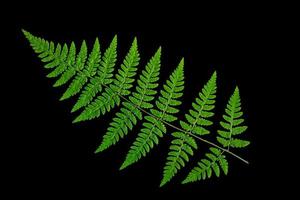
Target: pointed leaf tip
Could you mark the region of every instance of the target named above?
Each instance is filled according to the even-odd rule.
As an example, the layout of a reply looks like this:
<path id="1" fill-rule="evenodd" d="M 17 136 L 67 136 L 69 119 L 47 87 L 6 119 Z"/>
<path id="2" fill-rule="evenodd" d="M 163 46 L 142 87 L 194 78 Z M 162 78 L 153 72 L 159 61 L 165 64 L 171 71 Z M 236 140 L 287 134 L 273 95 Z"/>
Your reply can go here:
<path id="1" fill-rule="evenodd" d="M 212 79 L 214 79 L 214 81 L 217 77 L 217 71 L 214 71 L 212 75 Z"/>
<path id="2" fill-rule="evenodd" d="M 24 29 L 21 29 L 22 32 L 24 36 L 28 39 L 30 39 L 28 38 L 32 36 L 32 34 Z"/>
<path id="3" fill-rule="evenodd" d="M 184 69 L 183 70 L 184 66 L 184 58 L 182 58 L 179 63 L 176 69 L 175 68 L 175 73 L 181 73 L 179 74 L 183 73 Z"/>
<path id="4" fill-rule="evenodd" d="M 67 98 L 63 95 L 59 100 L 60 101 L 62 101 L 66 99 Z"/>
<path id="5" fill-rule="evenodd" d="M 187 184 L 189 181 L 186 179 L 182 181 L 181 184 Z"/>
<path id="6" fill-rule="evenodd" d="M 71 113 L 74 113 L 77 109 L 73 107 L 71 110 Z"/>
<path id="7" fill-rule="evenodd" d="M 137 44 L 137 37 L 135 35 L 133 42 L 133 43 Z"/>
<path id="8" fill-rule="evenodd" d="M 134 157 L 130 156 L 126 156 L 126 157 L 119 170 L 122 170 L 133 164 L 135 160 Z"/>
<path id="9" fill-rule="evenodd" d="M 94 152 L 96 154 L 101 152 L 101 150 L 99 146 Z"/>
<path id="10" fill-rule="evenodd" d="M 161 54 L 162 48 L 160 45 L 156 53 L 157 54 Z"/>
<path id="11" fill-rule="evenodd" d="M 79 116 L 75 118 L 72 122 L 73 124 L 76 123 L 77 123 L 83 120 L 80 114 Z"/>
<path id="12" fill-rule="evenodd" d="M 61 97 L 59 100 L 62 101 L 67 99 L 71 97 L 72 96 L 70 96 L 65 92 Z"/>
<path id="13" fill-rule="evenodd" d="M 182 58 L 179 63 L 178 65 L 178 69 L 183 70 L 184 64 L 184 58 Z"/>
<path id="14" fill-rule="evenodd" d="M 237 86 L 236 85 L 235 92 L 239 93 L 239 87 Z"/>
<path id="15" fill-rule="evenodd" d="M 215 70 L 213 74 L 213 76 L 217 76 L 217 71 Z"/>
<path id="16" fill-rule="evenodd" d="M 164 186 L 167 182 L 163 180 L 162 181 L 159 186 L 160 188 Z"/>
<path id="17" fill-rule="evenodd" d="M 119 171 L 123 170 L 128 167 L 128 163 L 127 165 L 124 161 L 123 163 L 119 169 Z"/>
<path id="18" fill-rule="evenodd" d="M 234 91 L 233 94 L 234 98 L 236 98 L 240 99 L 239 89 L 238 86 L 236 86 Z"/>
<path id="19" fill-rule="evenodd" d="M 180 63 L 184 64 L 184 60 L 185 60 L 183 56 L 182 59 L 181 58 Z"/>
<path id="20" fill-rule="evenodd" d="M 117 42 L 118 37 L 116 33 L 113 38 L 113 41 Z"/>
<path id="21" fill-rule="evenodd" d="M 95 154 L 98 153 L 102 152 L 107 149 L 108 149 L 109 146 L 105 145 L 102 143 L 101 143 L 97 149 L 96 148 Z"/>

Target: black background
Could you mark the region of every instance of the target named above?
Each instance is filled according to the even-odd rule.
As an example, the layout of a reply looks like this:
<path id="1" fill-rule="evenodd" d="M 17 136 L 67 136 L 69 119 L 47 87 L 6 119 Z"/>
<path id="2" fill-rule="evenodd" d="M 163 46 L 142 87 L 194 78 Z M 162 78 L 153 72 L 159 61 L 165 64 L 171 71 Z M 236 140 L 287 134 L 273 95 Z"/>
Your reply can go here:
<path id="1" fill-rule="evenodd" d="M 271 171 L 267 166 L 266 154 L 269 148 L 262 148 L 266 136 L 261 121 L 266 116 L 261 111 L 266 102 L 259 97 L 264 90 L 262 86 L 263 75 L 269 68 L 263 59 L 267 41 L 266 30 L 269 21 L 256 17 L 262 10 L 245 7 L 233 11 L 214 7 L 200 7 L 196 5 L 184 6 L 179 4 L 175 6 L 151 5 L 143 4 L 138 8 L 104 4 L 97 9 L 81 7 L 80 11 L 70 8 L 66 11 L 64 7 L 57 7 L 54 12 L 45 5 L 31 9 L 18 10 L 14 16 L 15 26 L 15 52 L 16 79 L 12 81 L 18 89 L 17 99 L 11 100 L 19 114 L 13 118 L 19 122 L 12 126 L 14 156 L 9 158 L 15 163 L 11 174 L 10 185 L 21 189 L 19 193 L 37 196 L 42 195 L 91 196 L 100 197 L 107 193 L 113 197 L 120 195 L 138 198 L 140 193 L 147 195 L 173 195 L 177 197 L 184 195 L 188 198 L 194 195 L 201 197 L 223 196 L 227 198 L 257 196 L 270 193 L 266 186 L 272 184 L 273 178 L 269 175 Z M 158 188 L 171 137 L 167 136 L 147 157 L 123 171 L 117 170 L 140 127 L 140 123 L 130 135 L 116 146 L 103 153 L 97 155 L 93 153 L 114 114 L 118 109 L 96 120 L 75 124 L 71 123 L 76 115 L 69 113 L 76 98 L 60 102 L 59 99 L 66 87 L 52 88 L 54 81 L 45 77 L 47 73 L 27 42 L 21 32 L 22 28 L 38 36 L 61 43 L 73 41 L 78 45 L 85 38 L 90 49 L 96 37 L 100 37 L 102 50 L 107 47 L 114 34 L 118 34 L 118 66 L 125 55 L 134 36 L 137 36 L 141 57 L 141 68 L 161 44 L 162 48 L 162 61 L 160 87 L 164 81 L 175 68 L 182 57 L 185 57 L 185 92 L 181 111 L 188 110 L 195 97 L 214 71 L 218 72 L 218 92 L 215 121 L 220 121 L 225 106 L 236 85 L 240 88 L 242 103 L 248 130 L 243 136 L 251 141 L 251 145 L 245 149 L 234 151 L 251 162 L 249 166 L 229 155 L 229 175 L 182 186 L 180 182 L 207 150 L 207 144 L 199 143 L 200 149 L 188 165 L 165 187 Z M 216 122 L 209 139 L 214 140 L 213 134 L 218 127 Z M 180 112 L 179 118 L 183 117 L 184 112 Z"/>

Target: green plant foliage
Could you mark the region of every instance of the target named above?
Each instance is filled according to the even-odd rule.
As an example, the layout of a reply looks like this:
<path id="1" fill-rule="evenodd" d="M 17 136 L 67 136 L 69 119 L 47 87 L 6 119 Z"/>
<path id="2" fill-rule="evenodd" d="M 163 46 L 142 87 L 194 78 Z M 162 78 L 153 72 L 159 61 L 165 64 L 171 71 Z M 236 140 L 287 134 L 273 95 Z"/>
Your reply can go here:
<path id="1" fill-rule="evenodd" d="M 240 96 L 238 87 L 237 86 L 227 105 L 225 112 L 226 114 L 222 116 L 225 121 L 221 121 L 220 124 L 225 130 L 217 130 L 218 134 L 217 139 L 218 142 L 229 150 L 230 147 L 239 148 L 245 147 L 251 143 L 244 140 L 233 138 L 234 135 L 238 135 L 244 132 L 247 128 L 247 126 L 240 126 L 245 120 L 241 118 L 243 114 L 241 110 Z M 228 162 L 224 154 L 224 151 L 211 147 L 210 152 L 206 154 L 207 159 L 202 159 L 194 169 L 190 172 L 186 178 L 182 183 L 186 183 L 193 182 L 206 179 L 211 177 L 213 170 L 218 178 L 220 174 L 220 167 L 226 176 L 228 172 Z"/>
<path id="2" fill-rule="evenodd" d="M 57 87 L 63 85 L 69 81 L 73 76 L 75 76 L 78 71 L 82 70 L 83 66 L 84 66 L 87 55 L 87 47 L 85 41 L 83 41 L 79 52 L 76 58 L 76 48 L 74 43 L 71 44 L 71 46 L 68 57 L 66 61 L 67 65 L 67 69 L 63 72 L 59 79 L 55 82 L 54 87 Z M 64 99 L 64 96 L 61 98 Z"/>
<path id="3" fill-rule="evenodd" d="M 158 145 L 159 139 L 163 137 L 167 130 L 162 120 L 169 122 L 173 122 L 178 118 L 174 116 L 179 110 L 175 107 L 180 105 L 182 103 L 178 99 L 183 95 L 184 83 L 184 73 L 183 75 L 184 60 L 182 59 L 177 68 L 171 75 L 169 79 L 163 87 L 163 90 L 161 90 L 160 95 L 155 103 L 157 107 L 150 110 L 150 111 L 153 116 L 149 115 L 145 117 L 145 121 L 142 128 L 135 141 L 131 147 L 121 168 L 122 169 L 138 161 L 142 156 L 146 156 L 154 146 L 155 144 Z"/>
<path id="4" fill-rule="evenodd" d="M 207 178 L 211 178 L 211 177 L 213 173 L 218 177 L 220 176 L 221 170 L 223 171 L 226 176 L 228 173 L 228 163 L 225 156 L 222 151 L 216 148 L 212 147 L 211 147 L 209 153 L 205 154 L 206 158 L 202 159 L 201 160 L 195 168 L 190 172 L 186 178 L 182 183 L 184 184 L 197 181 L 204 180 Z"/>
<path id="5" fill-rule="evenodd" d="M 193 150 L 197 149 L 197 145 L 194 138 L 186 133 L 194 133 L 198 135 L 204 135 L 209 134 L 207 127 L 212 125 L 213 123 L 208 119 L 214 115 L 213 111 L 216 95 L 216 78 L 217 76 L 215 72 L 199 94 L 199 97 L 196 98 L 194 103 L 192 103 L 192 109 L 189 110 L 189 114 L 185 114 L 186 121 L 180 121 L 180 125 L 185 132 L 176 132 L 171 135 L 175 138 L 171 141 L 170 150 L 168 155 L 166 164 L 164 168 L 163 178 L 160 186 L 162 186 L 169 182 L 182 167 L 184 167 L 186 162 L 189 162 L 189 157 L 193 155 Z"/>
<path id="6" fill-rule="evenodd" d="M 95 57 L 95 61 L 92 61 L 93 67 L 92 66 L 89 68 L 97 68 L 97 70 L 91 72 L 90 77 L 91 77 L 89 82 L 82 91 L 77 102 L 72 109 L 72 112 L 76 111 L 81 108 L 85 108 L 93 100 L 96 95 L 100 93 L 103 89 L 103 84 L 110 84 L 113 80 L 112 78 L 117 55 L 117 36 L 115 36 L 112 41 L 110 45 L 106 50 L 99 64 L 98 65 L 98 60 L 99 58 Z M 95 51 L 99 51 L 97 46 Z M 100 57 L 100 53 L 99 56 Z"/>
<path id="7" fill-rule="evenodd" d="M 75 95 L 80 92 L 82 88 L 87 82 L 89 78 L 94 76 L 98 66 L 99 68 L 100 58 L 100 46 L 98 38 L 96 38 L 93 48 L 93 49 L 88 58 L 86 65 L 81 65 L 80 71 L 73 80 L 63 95 L 60 100 L 62 100 L 70 98 L 70 97 Z M 80 63 L 83 64 L 85 63 Z"/>
<path id="8" fill-rule="evenodd" d="M 248 126 L 241 126 L 241 125 L 244 121 L 245 120 L 241 118 L 243 114 L 241 110 L 241 105 L 239 91 L 238 87 L 237 86 L 227 105 L 227 107 L 225 110 L 225 114 L 223 116 L 224 121 L 221 121 L 220 124 L 225 130 L 219 130 L 217 131 L 219 135 L 217 138 L 218 142 L 224 147 L 241 148 L 248 146 L 251 143 L 248 141 L 236 138 L 235 137 L 241 134 L 246 131 L 247 127 Z"/>
<path id="9" fill-rule="evenodd" d="M 113 119 L 106 133 L 103 137 L 103 141 L 99 147 L 96 151 L 96 153 L 100 152 L 106 149 L 112 145 L 117 143 L 121 138 L 128 134 L 128 130 L 132 130 L 135 125 L 136 125 L 138 120 L 142 120 L 143 113 L 137 108 L 149 109 L 153 107 L 152 102 L 156 93 L 155 89 L 158 85 L 160 65 L 161 49 L 160 47 L 155 54 L 148 63 L 145 68 L 142 72 L 137 82 L 137 85 L 134 92 L 129 97 L 129 102 L 124 102 L 120 110 Z"/>
<path id="10" fill-rule="evenodd" d="M 244 159 L 231 152 L 229 148 L 244 148 L 251 143 L 239 137 L 248 128 L 243 123 L 239 90 L 237 86 L 228 103 L 221 124 L 222 130 L 218 130 L 216 136 L 217 145 L 203 138 L 212 130 L 215 103 L 217 86 L 217 75 L 215 71 L 209 80 L 204 86 L 183 119 L 177 119 L 180 109 L 184 88 L 184 58 L 180 61 L 176 69 L 170 74 L 169 78 L 162 87 L 159 93 L 157 92 L 159 84 L 161 64 L 161 46 L 147 63 L 137 79 L 138 66 L 141 60 L 136 37 L 134 38 L 130 48 L 118 69 L 116 69 L 117 57 L 117 34 L 102 55 L 99 39 L 95 39 L 93 46 L 90 50 L 84 39 L 79 49 L 73 41 L 69 44 L 55 43 L 33 35 L 27 31 L 21 30 L 34 51 L 44 64 L 44 68 L 49 71 L 47 77 L 55 80 L 53 86 L 58 87 L 67 85 L 60 99 L 61 101 L 74 97 L 78 98 L 70 112 L 82 111 L 72 122 L 78 122 L 95 119 L 117 107 L 119 108 L 108 127 L 101 143 L 94 153 L 99 153 L 118 143 L 123 138 L 141 121 L 142 126 L 130 148 L 120 169 L 130 166 L 149 154 L 152 149 L 159 144 L 163 137 L 171 136 L 171 142 L 163 172 L 163 176 L 160 186 L 166 185 L 182 168 L 186 166 L 198 148 L 198 140 L 210 147 L 204 158 L 201 158 L 196 167 L 191 170 L 182 182 L 184 184 L 210 178 L 214 175 L 218 178 L 222 173 L 227 175 L 229 166 L 226 155 L 226 152 L 247 163 Z M 174 124 L 179 124 L 179 127 Z"/>
<path id="11" fill-rule="evenodd" d="M 130 94 L 130 88 L 133 88 L 134 77 L 136 74 L 137 67 L 140 59 L 137 44 L 137 39 L 135 38 L 130 49 L 121 66 L 121 69 L 119 69 L 113 82 L 113 83 L 108 86 L 105 90 L 105 92 L 98 96 L 92 103 L 88 105 L 85 109 L 74 121 L 75 122 L 92 119 L 108 112 L 116 105 L 120 105 L 120 95 L 126 96 Z"/>

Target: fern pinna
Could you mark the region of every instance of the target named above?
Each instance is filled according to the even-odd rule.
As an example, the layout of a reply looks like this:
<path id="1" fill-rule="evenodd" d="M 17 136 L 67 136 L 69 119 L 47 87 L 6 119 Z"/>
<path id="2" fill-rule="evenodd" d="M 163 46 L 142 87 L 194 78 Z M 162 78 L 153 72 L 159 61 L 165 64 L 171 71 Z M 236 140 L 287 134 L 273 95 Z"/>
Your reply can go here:
<path id="1" fill-rule="evenodd" d="M 177 68 L 171 75 L 169 79 L 163 87 L 160 93 L 160 95 L 155 103 L 156 104 L 156 108 L 151 109 L 150 112 L 153 115 L 147 115 L 143 124 L 143 127 L 140 131 L 135 141 L 132 145 L 121 168 L 122 169 L 138 161 L 141 157 L 146 155 L 154 146 L 154 144 L 158 144 L 159 140 L 167 131 L 165 126 L 162 120 L 169 122 L 174 122 L 177 118 L 173 115 L 179 111 L 175 106 L 182 104 L 177 99 L 183 95 L 184 83 L 183 68 L 184 63 L 183 58 Z"/>
<path id="2" fill-rule="evenodd" d="M 116 113 L 116 117 L 114 117 L 112 123 L 111 121 L 110 126 L 107 130 L 107 133 L 103 136 L 103 140 L 96 152 L 97 153 L 106 149 L 113 144 L 115 144 L 129 132 L 127 131 L 133 129 L 133 126 L 136 125 L 138 120 L 142 120 L 143 113 L 137 108 L 152 108 L 151 100 L 152 102 L 156 93 L 155 88 L 159 85 L 156 83 L 159 79 L 160 61 L 161 51 L 160 47 L 155 54 L 148 63 L 145 68 L 142 72 L 137 82 L 135 90 L 129 98 L 129 102 L 124 102 L 119 112 Z"/>
<path id="3" fill-rule="evenodd" d="M 223 115 L 224 121 L 221 121 L 220 124 L 224 130 L 218 130 L 217 140 L 222 146 L 228 150 L 230 147 L 237 148 L 242 148 L 247 146 L 251 143 L 249 141 L 233 138 L 233 136 L 238 135 L 244 132 L 247 128 L 247 126 L 239 126 L 245 121 L 240 117 L 244 114 L 241 111 L 241 105 L 240 101 L 239 90 L 237 86 L 227 105 L 225 112 L 228 115 Z M 184 183 L 193 182 L 199 180 L 205 179 L 211 177 L 213 171 L 218 178 L 220 174 L 220 167 L 226 176 L 228 172 L 228 162 L 224 154 L 224 150 L 220 150 L 212 146 L 209 153 L 205 154 L 206 158 L 202 159 L 195 168 L 191 171 L 183 182 Z"/>
<path id="4" fill-rule="evenodd" d="M 114 107 L 119 107 L 107 129 L 100 144 L 94 153 L 99 153 L 118 143 L 123 138 L 130 133 L 135 126 L 141 121 L 142 126 L 126 155 L 125 159 L 119 169 L 123 169 L 135 163 L 148 154 L 159 142 L 164 136 L 170 136 L 172 139 L 166 161 L 160 186 L 166 185 L 180 170 L 186 166 L 198 148 L 198 141 L 209 145 L 209 150 L 193 169 L 189 172 L 182 182 L 184 184 L 211 178 L 213 173 L 219 178 L 222 170 L 225 176 L 228 172 L 229 163 L 225 154 L 230 155 L 248 164 L 248 162 L 231 151 L 231 148 L 242 148 L 248 146 L 251 142 L 236 137 L 246 131 L 247 126 L 241 125 L 244 121 L 242 116 L 240 96 L 238 86 L 235 90 L 228 103 L 220 125 L 223 130 L 219 130 L 214 134 L 216 139 L 215 143 L 205 139 L 204 136 L 210 133 L 212 129 L 217 87 L 217 72 L 214 72 L 192 104 L 190 109 L 185 115 L 185 119 L 178 120 L 176 116 L 179 112 L 184 89 L 184 59 L 182 58 L 177 67 L 171 74 L 169 78 L 158 92 L 161 63 L 161 46 L 155 53 L 136 80 L 137 71 L 140 60 L 137 38 L 133 39 L 131 46 L 120 67 L 116 71 L 117 53 L 117 37 L 116 35 L 102 55 L 99 39 L 96 39 L 90 53 L 84 40 L 78 51 L 74 42 L 69 45 L 56 43 L 37 37 L 22 29 L 25 36 L 41 61 L 45 63 L 44 68 L 51 70 L 47 75 L 48 78 L 57 78 L 53 86 L 57 87 L 68 84 L 60 100 L 65 100 L 77 95 L 77 100 L 70 112 L 82 111 L 74 120 L 73 123 L 93 119 L 111 111 Z"/>
<path id="5" fill-rule="evenodd" d="M 212 125 L 212 122 L 207 119 L 215 114 L 212 111 L 214 107 L 215 100 L 216 86 L 216 72 L 215 72 L 199 94 L 195 101 L 192 105 L 192 109 L 189 110 L 189 114 L 185 114 L 186 121 L 180 121 L 181 128 L 185 131 L 183 132 L 175 132 L 171 134 L 174 138 L 171 143 L 170 150 L 168 154 L 167 161 L 164 171 L 163 180 L 162 178 L 161 186 L 167 183 L 181 168 L 185 166 L 185 162 L 189 162 L 189 156 L 193 156 L 193 149 L 196 150 L 197 146 L 195 139 L 186 133 L 193 133 L 199 135 L 199 136 L 209 134 L 209 131 L 203 127 Z"/>

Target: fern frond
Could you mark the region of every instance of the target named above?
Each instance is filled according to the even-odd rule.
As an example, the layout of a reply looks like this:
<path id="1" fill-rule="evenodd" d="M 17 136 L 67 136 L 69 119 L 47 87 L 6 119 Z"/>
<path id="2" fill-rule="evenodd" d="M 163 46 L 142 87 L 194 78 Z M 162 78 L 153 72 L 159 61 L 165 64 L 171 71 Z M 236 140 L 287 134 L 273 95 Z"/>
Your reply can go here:
<path id="1" fill-rule="evenodd" d="M 29 41 L 30 45 L 34 51 L 36 53 L 40 54 L 44 52 L 46 52 L 48 53 L 49 46 L 49 42 L 41 38 L 37 37 L 33 35 L 27 31 L 23 29 L 22 30 L 22 31 L 27 40 Z"/>
<path id="2" fill-rule="evenodd" d="M 243 115 L 238 86 L 234 91 L 227 104 L 223 118 L 220 124 L 222 129 L 217 131 L 216 139 L 219 144 L 214 143 L 201 137 L 210 133 L 209 128 L 213 123 L 210 118 L 214 115 L 216 92 L 217 87 L 216 82 L 217 76 L 216 71 L 204 86 L 183 120 L 179 120 L 180 128 L 171 123 L 177 120 L 176 115 L 179 111 L 178 106 L 182 103 L 180 99 L 183 95 L 184 85 L 184 60 L 182 59 L 162 88 L 154 104 L 155 96 L 157 92 L 161 63 L 161 46 L 155 53 L 140 74 L 139 79 L 135 81 L 140 57 L 136 37 L 116 74 L 114 75 L 115 66 L 117 59 L 117 34 L 113 39 L 103 55 L 101 55 L 99 41 L 97 37 L 90 53 L 84 39 L 78 52 L 74 42 L 69 45 L 62 43 L 55 43 L 33 35 L 22 29 L 24 35 L 37 55 L 44 64 L 44 68 L 51 69 L 47 76 L 49 78 L 58 78 L 53 86 L 58 87 L 70 82 L 60 100 L 64 100 L 79 94 L 77 101 L 71 111 L 84 110 L 72 123 L 93 119 L 110 111 L 115 107 L 122 105 L 120 109 L 110 123 L 101 143 L 94 153 L 101 152 L 120 141 L 137 125 L 138 121 L 142 121 L 142 127 L 126 155 L 125 159 L 120 168 L 121 170 L 135 163 L 148 154 L 159 143 L 160 139 L 166 135 L 168 126 L 174 128 L 175 132 L 171 133 L 172 139 L 163 172 L 163 176 L 160 185 L 161 187 L 170 181 L 189 161 L 190 157 L 194 155 L 194 151 L 198 148 L 196 139 L 211 146 L 206 154 L 188 174 L 182 182 L 184 184 L 210 178 L 215 174 L 216 178 L 223 174 L 227 175 L 229 167 L 225 152 L 248 164 L 248 161 L 229 150 L 231 148 L 243 148 L 249 145 L 249 141 L 240 138 L 241 134 L 247 130 L 247 126 L 243 125 Z M 135 90 L 131 94 L 131 89 L 136 83 Z"/>
<path id="3" fill-rule="evenodd" d="M 230 97 L 229 101 L 225 110 L 225 114 L 223 116 L 224 121 L 221 121 L 220 124 L 223 128 L 225 130 L 219 130 L 217 131 L 219 136 L 218 135 L 217 140 L 223 147 L 242 148 L 248 146 L 251 142 L 233 137 L 239 135 L 246 131 L 247 127 L 248 126 L 241 126 L 242 122 L 243 124 L 244 119 L 241 118 L 243 114 L 241 110 L 241 105 L 239 91 L 238 87 L 236 87 L 234 92 L 232 96 Z"/>
<path id="4" fill-rule="evenodd" d="M 186 121 L 180 121 L 181 128 L 189 133 L 193 133 L 197 135 L 204 135 L 210 132 L 204 127 L 212 125 L 212 122 L 207 119 L 211 117 L 215 114 L 212 111 L 214 108 L 216 88 L 216 78 L 217 76 L 215 71 L 210 79 L 199 94 L 199 96 L 192 105 L 193 108 L 189 110 L 189 114 L 185 114 Z M 176 173 L 183 167 L 185 166 L 185 162 L 189 162 L 189 155 L 193 155 L 193 150 L 191 146 L 187 141 L 188 140 L 194 139 L 186 133 L 175 132 L 177 134 L 171 134 L 175 137 L 172 142 L 170 146 L 170 150 L 168 154 L 166 166 L 164 168 L 163 178 L 160 185 L 161 187 L 171 180 Z M 194 145 L 194 149 L 196 149 L 198 145 Z M 187 135 L 184 138 L 183 135 Z"/>
<path id="5" fill-rule="evenodd" d="M 103 140 L 101 144 L 94 153 L 100 152 L 108 148 L 112 145 L 115 144 L 128 133 L 128 129 L 132 130 L 133 126 L 137 124 L 137 121 L 142 119 L 142 112 L 138 108 L 142 108 L 149 109 L 153 107 L 151 103 L 156 93 L 156 89 L 158 85 L 160 66 L 161 48 L 159 48 L 155 54 L 150 60 L 147 64 L 145 68 L 142 72 L 137 82 L 137 85 L 134 92 L 129 96 L 129 102 L 123 102 L 120 110 L 113 119 L 106 133 L 103 137 Z"/>
<path id="6" fill-rule="evenodd" d="M 87 63 L 84 67 L 84 69 L 82 69 L 83 67 L 82 65 L 78 67 L 80 71 L 75 77 L 71 83 L 68 88 L 62 96 L 60 100 L 63 100 L 75 95 L 79 92 L 80 92 L 82 88 L 87 82 L 89 78 L 95 75 L 96 71 L 99 66 L 100 58 L 101 57 L 100 50 L 100 46 L 98 38 L 97 37 L 94 43 L 93 49 L 89 56 Z"/>
<path id="7" fill-rule="evenodd" d="M 189 155 L 191 156 L 194 154 L 193 149 L 196 150 L 198 147 L 194 138 L 185 133 L 181 132 L 175 132 L 171 134 L 174 138 L 171 143 L 170 147 L 170 151 L 168 154 L 166 165 L 165 164 L 163 178 L 161 182 L 160 187 L 161 187 L 171 180 L 180 169 L 185 166 L 185 162 L 189 162 Z"/>
<path id="8" fill-rule="evenodd" d="M 72 42 L 69 50 L 68 55 L 63 66 L 63 73 L 62 73 L 60 78 L 55 82 L 53 86 L 56 87 L 57 87 L 64 84 L 65 83 L 64 80 L 65 80 L 64 77 L 70 76 L 67 74 L 70 74 L 72 68 L 75 63 L 76 57 L 76 47 L 74 42 Z"/>
<path id="9" fill-rule="evenodd" d="M 108 112 L 117 105 L 121 104 L 120 103 L 120 95 L 125 96 L 130 95 L 130 88 L 132 88 L 134 80 L 134 77 L 136 74 L 137 67 L 139 63 L 139 55 L 136 38 L 135 38 L 128 53 L 125 58 L 122 65 L 121 64 L 121 69 L 118 70 L 118 74 L 116 74 L 116 78 L 114 79 L 113 83 L 106 87 L 105 92 L 97 97 L 92 103 L 88 105 L 85 109 L 75 120 L 75 122 L 80 121 L 91 119 L 98 117 L 102 114 L 103 115 Z"/>
<path id="10" fill-rule="evenodd" d="M 65 44 L 62 52 L 61 50 L 61 46 L 58 42 L 55 49 L 55 45 L 51 40 L 50 42 L 46 40 L 39 37 L 37 37 L 28 32 L 24 30 L 22 30 L 23 33 L 29 42 L 35 53 L 39 54 L 38 58 L 40 58 L 42 62 L 47 62 L 49 63 L 43 66 L 46 68 L 53 68 L 57 66 L 61 63 L 62 59 L 62 56 L 64 56 L 65 51 L 67 47 Z"/>
<path id="11" fill-rule="evenodd" d="M 240 148 L 249 145 L 248 141 L 232 138 L 232 136 L 241 134 L 243 132 L 247 129 L 247 126 L 239 126 L 244 120 L 239 118 L 242 116 L 240 99 L 238 86 L 236 88 L 227 105 L 227 107 L 225 110 L 225 115 L 222 116 L 225 121 L 220 122 L 221 126 L 226 130 L 217 130 L 219 136 L 217 138 L 218 142 L 229 149 L 231 147 L 236 147 Z M 219 169 L 218 162 L 223 171 L 226 176 L 228 172 L 228 162 L 224 154 L 224 151 L 214 148 L 209 148 L 213 154 L 207 152 L 206 157 L 212 160 L 209 162 L 207 162 L 207 159 L 202 159 L 198 164 L 198 166 L 193 169 L 182 183 L 187 183 L 202 180 L 206 178 L 210 178 L 212 169 L 214 170 L 217 177 L 219 177 Z"/>
<path id="12" fill-rule="evenodd" d="M 52 61 L 46 64 L 44 67 L 47 68 L 53 68 L 59 65 L 61 61 L 61 53 L 65 53 L 61 51 L 61 45 L 58 43 L 56 47 L 55 52 L 51 55 L 51 59 Z M 50 59 L 48 60 L 50 61 Z"/>
<path id="13" fill-rule="evenodd" d="M 175 107 L 180 105 L 182 101 L 176 100 L 183 95 L 184 83 L 184 75 L 183 71 L 184 63 L 184 59 L 182 59 L 178 66 L 175 70 L 171 75 L 169 79 L 163 87 L 164 89 L 160 91 L 160 95 L 156 101 L 156 108 L 151 109 L 150 111 L 153 116 L 149 115 L 145 117 L 146 122 L 143 123 L 143 127 L 140 131 L 136 139 L 128 152 L 125 160 L 122 165 L 120 169 L 123 169 L 132 164 L 136 162 L 148 153 L 149 153 L 152 148 L 154 148 L 154 145 L 158 145 L 159 139 L 163 137 L 167 130 L 163 122 L 161 121 L 173 122 L 178 118 L 174 116 L 179 110 Z"/>
<path id="14" fill-rule="evenodd" d="M 68 47 L 65 43 L 64 45 L 60 55 L 56 57 L 54 61 L 47 64 L 46 66 L 55 66 L 55 69 L 46 76 L 49 78 L 53 78 L 58 76 L 63 73 L 66 69 L 67 68 L 67 64 L 66 60 L 68 56 Z"/>
<path id="15" fill-rule="evenodd" d="M 220 171 L 222 170 L 226 176 L 228 172 L 228 161 L 227 161 L 225 156 L 222 151 L 216 148 L 212 147 L 211 147 L 209 153 L 205 154 L 206 158 L 202 159 L 201 160 L 196 167 L 191 170 L 191 171 L 182 183 L 183 184 L 184 184 L 197 181 L 204 180 L 207 178 L 211 178 L 212 174 L 213 171 L 218 178 L 220 175 Z"/>
<path id="16" fill-rule="evenodd" d="M 76 58 L 76 48 L 74 43 L 71 44 L 69 55 L 68 59 L 66 60 L 67 64 L 68 67 L 58 80 L 55 82 L 54 87 L 57 87 L 63 85 L 69 81 L 73 76 L 75 76 L 78 71 L 82 70 L 82 69 L 84 66 L 87 56 L 87 48 L 86 43 L 87 42 L 83 41 L 79 52 Z"/>
<path id="17" fill-rule="evenodd" d="M 74 112 L 85 106 L 89 104 L 97 94 L 101 92 L 103 88 L 103 84 L 108 84 L 112 82 L 112 78 L 115 64 L 117 56 L 117 36 L 115 36 L 109 46 L 106 50 L 102 58 L 99 66 L 97 69 L 97 75 L 94 76 L 94 72 L 92 70 L 90 74 L 91 77 L 89 83 L 85 86 L 76 103 L 73 107 L 71 112 Z M 98 63 L 99 62 L 95 62 L 95 68 L 97 67 Z"/>

